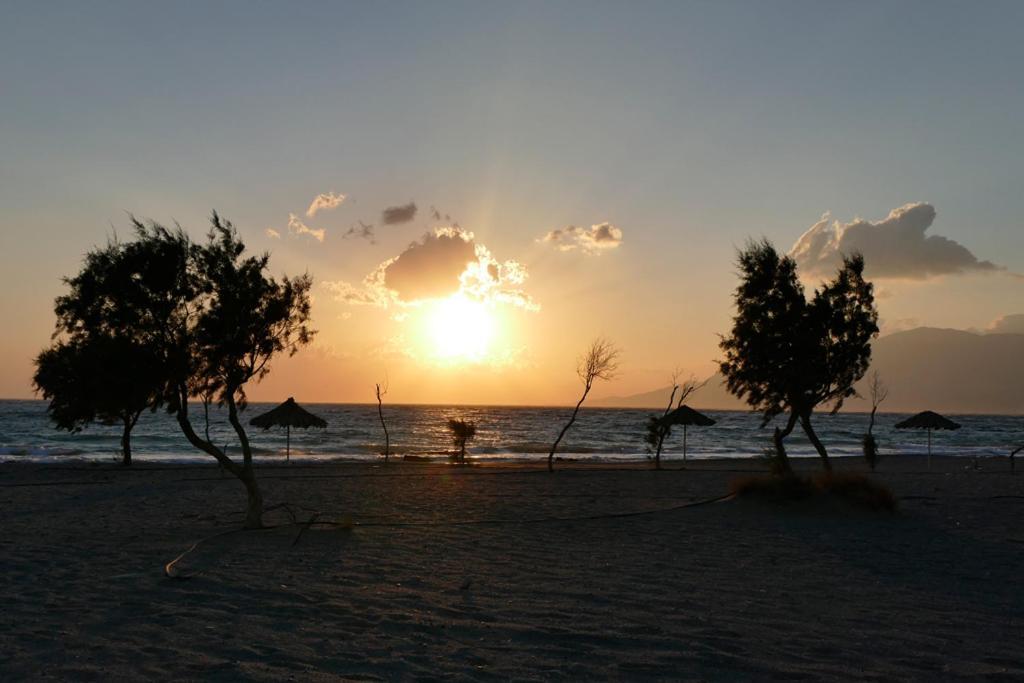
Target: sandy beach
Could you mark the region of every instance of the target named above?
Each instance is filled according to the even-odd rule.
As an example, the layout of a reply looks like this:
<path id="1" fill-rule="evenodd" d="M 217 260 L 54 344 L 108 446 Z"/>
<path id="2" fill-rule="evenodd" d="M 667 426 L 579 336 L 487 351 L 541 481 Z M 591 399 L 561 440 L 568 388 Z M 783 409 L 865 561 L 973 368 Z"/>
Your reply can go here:
<path id="1" fill-rule="evenodd" d="M 314 515 L 341 526 L 295 526 L 284 508 L 267 513 L 268 531 L 227 534 L 202 543 L 175 566 L 180 578 L 166 578 L 163 565 L 200 540 L 238 527 L 243 500 L 241 485 L 212 467 L 0 466 L 0 508 L 5 523 L 0 548 L 0 667 L 6 679 L 402 680 L 407 679 L 899 679 L 1024 678 L 1024 656 L 1019 649 L 1024 609 L 1024 475 L 1010 476 L 1006 460 L 986 460 L 977 472 L 965 460 L 937 459 L 928 473 L 921 459 L 888 459 L 878 475 L 901 498 L 899 515 L 774 508 L 741 500 L 682 507 L 725 494 L 730 478 L 762 468 L 758 462 L 703 461 L 684 470 L 567 466 L 553 476 L 529 466 L 455 468 L 398 462 L 386 467 L 352 464 L 265 466 L 260 473 L 268 505 L 290 501 L 300 522 Z"/>

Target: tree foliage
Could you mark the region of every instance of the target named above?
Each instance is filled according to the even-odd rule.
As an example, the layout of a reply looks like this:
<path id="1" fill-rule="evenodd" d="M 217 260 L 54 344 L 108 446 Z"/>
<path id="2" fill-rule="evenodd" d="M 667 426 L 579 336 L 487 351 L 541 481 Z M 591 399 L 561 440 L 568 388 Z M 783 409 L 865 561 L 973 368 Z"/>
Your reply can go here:
<path id="1" fill-rule="evenodd" d="M 451 433 L 455 450 L 453 458 L 461 464 L 465 464 L 465 459 L 467 443 L 475 437 L 476 431 L 476 426 L 473 422 L 455 419 L 450 419 L 447 424 L 448 428 Z"/>
<path id="2" fill-rule="evenodd" d="M 166 377 L 165 368 L 151 345 L 141 343 L 136 334 L 134 301 L 122 301 L 126 293 L 134 290 L 132 271 L 128 268 L 130 245 L 112 239 L 104 248 L 95 249 L 87 255 L 82 269 L 75 277 L 64 279 L 69 291 L 55 301 L 57 320 L 53 344 L 37 356 L 34 386 L 49 402 L 48 411 L 57 428 L 76 432 L 93 423 L 122 425 L 122 463 L 131 464 L 131 433 L 141 414 L 147 409 L 155 410 L 161 403 L 160 388 Z"/>
<path id="3" fill-rule="evenodd" d="M 731 333 L 719 343 L 726 357 L 719 363 L 729 391 L 762 413 L 765 426 L 780 414 L 789 413 L 784 430 L 776 427 L 774 439 L 778 456 L 788 470 L 783 440 L 799 422 L 821 457 L 825 469 L 830 469 L 827 451 L 812 427 L 811 416 L 817 406 L 831 404 L 833 414 L 839 410 L 846 398 L 855 395 L 854 384 L 864 375 L 870 362 L 871 342 L 878 332 L 872 284 L 863 278 L 864 260 L 859 254 L 846 257 L 835 278 L 816 289 L 808 300 L 793 259 L 779 254 L 769 241 L 751 242 L 737 257 L 741 281 L 735 293 L 736 312 Z"/>

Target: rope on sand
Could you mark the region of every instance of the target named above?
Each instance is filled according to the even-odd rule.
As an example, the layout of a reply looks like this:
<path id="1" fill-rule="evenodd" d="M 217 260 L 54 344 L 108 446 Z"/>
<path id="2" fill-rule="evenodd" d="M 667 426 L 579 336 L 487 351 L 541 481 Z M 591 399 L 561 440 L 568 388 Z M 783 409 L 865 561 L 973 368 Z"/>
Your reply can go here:
<path id="1" fill-rule="evenodd" d="M 725 501 L 734 498 L 733 493 L 716 497 L 669 507 L 638 511 L 565 517 L 543 517 L 523 519 L 486 519 L 442 521 L 384 522 L 356 522 L 348 520 L 321 519 L 321 513 L 306 507 L 281 502 L 265 510 L 284 509 L 292 519 L 291 523 L 265 526 L 258 529 L 247 529 L 243 528 L 226 531 L 201 539 L 165 565 L 164 572 L 168 578 L 189 578 L 194 575 L 181 572 L 177 567 L 178 563 L 204 543 L 220 538 L 239 533 L 299 527 L 299 531 L 290 547 L 296 546 L 306 531 L 313 526 L 322 526 L 349 529 L 361 527 L 366 528 L 452 527 L 512 525 L 529 525 L 551 523 L 579 522 L 638 517 L 666 513 Z M 297 521 L 293 508 L 297 508 L 314 513 L 307 521 Z"/>

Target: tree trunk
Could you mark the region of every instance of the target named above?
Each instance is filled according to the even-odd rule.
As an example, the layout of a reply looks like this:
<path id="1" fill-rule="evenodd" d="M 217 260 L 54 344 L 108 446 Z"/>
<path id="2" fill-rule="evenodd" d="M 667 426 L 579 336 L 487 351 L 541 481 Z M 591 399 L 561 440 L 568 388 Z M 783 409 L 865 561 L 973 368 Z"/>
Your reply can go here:
<path id="1" fill-rule="evenodd" d="M 666 435 L 666 434 L 663 428 L 659 433 L 658 444 L 657 442 L 655 461 L 655 467 L 658 471 L 661 469 L 660 456 Z"/>
<path id="2" fill-rule="evenodd" d="M 810 417 L 811 413 L 806 413 L 800 416 L 800 420 L 803 428 L 809 439 L 821 458 L 823 467 L 826 472 L 831 472 L 832 468 L 827 451 L 824 445 L 818 437 L 811 424 Z"/>
<path id="3" fill-rule="evenodd" d="M 122 455 L 122 464 L 129 467 L 132 463 L 132 456 L 130 438 L 131 431 L 135 422 L 130 416 L 123 416 L 124 425 L 121 439 Z"/>
<path id="4" fill-rule="evenodd" d="M 869 436 L 872 435 L 874 423 L 875 423 L 875 417 L 877 409 L 877 405 L 874 405 L 871 411 L 869 421 L 869 425 L 867 433 Z"/>
<path id="5" fill-rule="evenodd" d="M 784 475 L 791 475 L 792 471 L 783 441 L 792 432 L 795 427 L 797 419 L 797 413 L 794 411 L 790 413 L 785 429 L 775 428 L 773 439 L 776 451 L 776 455 L 781 472 L 780 473 Z"/>
<path id="6" fill-rule="evenodd" d="M 263 498 L 256 479 L 254 472 L 251 468 L 244 468 L 240 477 L 246 489 L 247 495 L 247 507 L 245 528 L 250 529 L 257 529 L 262 528 Z"/>
<path id="7" fill-rule="evenodd" d="M 246 528 L 262 528 L 263 499 L 258 486 L 254 472 L 250 442 L 239 418 L 233 390 L 225 391 L 229 421 L 232 425 L 240 441 L 243 454 L 243 464 L 239 476 L 246 488 L 248 496 L 248 505 L 246 523 Z"/>
<path id="8" fill-rule="evenodd" d="M 379 395 L 378 397 L 378 411 L 379 417 L 385 436 L 385 448 L 384 455 L 386 464 L 388 463 L 389 455 L 389 435 L 384 418 L 382 410 L 382 405 Z"/>
<path id="9" fill-rule="evenodd" d="M 548 457 L 548 471 L 553 472 L 553 459 L 558 446 L 562 439 L 574 422 L 583 403 L 590 389 L 589 385 L 585 389 L 580 399 L 576 405 L 571 417 L 567 424 L 562 429 L 552 447 Z"/>
<path id="10" fill-rule="evenodd" d="M 671 428 L 662 425 L 659 430 L 659 436 L 656 451 L 655 463 L 657 471 L 661 469 L 660 456 L 664 441 L 667 437 Z M 663 414 L 663 420 L 671 412 L 678 386 L 674 386 L 672 390 L 668 404 Z"/>
<path id="11" fill-rule="evenodd" d="M 176 416 L 183 433 L 192 445 L 215 458 L 223 468 L 241 480 L 247 491 L 248 501 L 245 528 L 262 528 L 263 499 L 252 467 L 251 456 L 247 438 L 243 438 L 243 453 L 248 455 L 247 461 L 240 466 L 209 440 L 205 440 L 198 436 L 192 426 L 188 414 L 188 395 L 185 387 L 179 387 Z M 241 439 L 245 435 L 237 416 L 237 409 L 233 400 L 229 400 L 229 417 Z"/>

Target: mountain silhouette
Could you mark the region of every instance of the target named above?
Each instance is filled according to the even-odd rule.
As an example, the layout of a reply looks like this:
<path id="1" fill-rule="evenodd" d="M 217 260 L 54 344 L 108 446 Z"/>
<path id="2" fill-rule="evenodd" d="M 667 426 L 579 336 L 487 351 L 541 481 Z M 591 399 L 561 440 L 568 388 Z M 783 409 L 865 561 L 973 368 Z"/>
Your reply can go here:
<path id="1" fill-rule="evenodd" d="M 1024 414 L 1024 334 L 984 334 L 959 330 L 922 327 L 881 337 L 873 345 L 871 371 L 878 370 L 890 391 L 888 400 L 882 405 L 881 411 L 914 412 L 926 409 L 950 413 Z M 744 410 L 748 407 L 727 392 L 721 375 L 715 374 L 693 398 L 692 405 L 700 409 Z M 594 407 L 663 408 L 672 388 L 664 387 L 651 391 L 632 395 L 593 400 Z M 871 407 L 862 399 L 852 398 L 844 406 L 844 412 L 867 411 Z M 858 393 L 866 395 L 866 377 L 858 386 Z"/>

